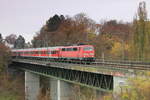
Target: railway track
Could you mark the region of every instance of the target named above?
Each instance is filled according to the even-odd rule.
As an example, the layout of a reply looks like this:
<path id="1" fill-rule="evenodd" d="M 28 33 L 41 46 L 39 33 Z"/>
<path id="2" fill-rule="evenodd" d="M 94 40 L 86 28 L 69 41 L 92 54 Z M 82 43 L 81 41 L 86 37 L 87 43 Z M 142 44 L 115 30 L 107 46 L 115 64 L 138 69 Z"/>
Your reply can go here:
<path id="1" fill-rule="evenodd" d="M 115 60 L 117 61 L 113 60 L 106 60 L 96 59 L 96 61 L 91 64 L 98 65 L 104 65 L 110 67 L 124 68 L 127 69 L 133 69 L 146 70 L 150 70 L 150 62 L 146 62 L 132 61 L 119 61 Z"/>
<path id="2" fill-rule="evenodd" d="M 104 66 L 108 68 L 115 68 L 130 69 L 145 70 L 150 70 L 150 62 L 146 62 L 130 61 L 124 61 L 110 60 L 96 59 L 95 62 L 91 62 L 77 61 L 68 60 L 60 61 L 59 61 L 43 60 L 43 63 L 44 61 L 47 65 L 53 63 L 64 63 L 73 64 L 84 65 L 88 67 L 92 66 L 92 65 L 96 66 L 100 66 L 100 65 Z M 27 59 L 23 59 L 27 61 L 38 62 L 42 63 L 41 59 L 35 59 L 37 60 L 33 59 L 32 60 L 30 59 L 31 60 Z M 23 60 L 22 58 L 21 60 Z"/>

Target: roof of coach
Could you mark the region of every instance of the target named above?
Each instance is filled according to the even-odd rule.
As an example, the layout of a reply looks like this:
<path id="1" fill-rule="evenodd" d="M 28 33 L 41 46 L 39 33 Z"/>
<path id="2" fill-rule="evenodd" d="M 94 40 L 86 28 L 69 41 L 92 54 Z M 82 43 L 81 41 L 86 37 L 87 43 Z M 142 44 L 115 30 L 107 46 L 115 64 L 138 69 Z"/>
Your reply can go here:
<path id="1" fill-rule="evenodd" d="M 32 51 L 41 50 L 45 50 L 49 49 L 54 50 L 61 47 L 61 46 L 57 47 L 49 47 L 37 48 L 33 48 L 21 49 L 12 49 L 12 51 Z"/>
<path id="2" fill-rule="evenodd" d="M 65 48 L 76 47 L 83 47 L 92 46 L 94 45 L 75 45 L 71 46 L 64 46 L 61 48 Z"/>
<path id="3" fill-rule="evenodd" d="M 43 50 L 48 50 L 46 49 L 54 50 L 60 48 L 64 48 L 77 47 L 82 47 L 93 46 L 91 45 L 74 45 L 70 46 L 62 46 L 52 47 L 48 47 L 38 48 L 34 48 L 20 49 L 12 49 L 12 51 L 30 51 Z"/>

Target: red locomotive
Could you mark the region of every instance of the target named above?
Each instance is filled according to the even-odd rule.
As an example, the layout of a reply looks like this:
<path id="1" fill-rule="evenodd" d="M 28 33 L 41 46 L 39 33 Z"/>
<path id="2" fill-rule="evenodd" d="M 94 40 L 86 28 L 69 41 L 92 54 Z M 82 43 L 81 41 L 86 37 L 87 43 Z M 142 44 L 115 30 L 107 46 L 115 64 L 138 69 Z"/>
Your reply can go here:
<path id="1" fill-rule="evenodd" d="M 78 45 L 74 46 L 65 46 L 51 47 L 37 48 L 21 49 L 13 49 L 12 52 L 12 56 L 15 57 L 31 58 L 37 58 L 42 59 L 42 58 L 58 60 L 58 59 L 61 60 L 79 60 L 90 61 L 94 61 L 95 57 L 94 47 L 91 45 Z"/>

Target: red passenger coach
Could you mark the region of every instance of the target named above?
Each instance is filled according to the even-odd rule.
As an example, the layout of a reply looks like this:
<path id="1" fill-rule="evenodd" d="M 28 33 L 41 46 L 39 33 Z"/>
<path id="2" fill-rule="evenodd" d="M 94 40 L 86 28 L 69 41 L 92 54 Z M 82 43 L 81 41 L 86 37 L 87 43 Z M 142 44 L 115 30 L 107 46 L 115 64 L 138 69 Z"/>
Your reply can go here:
<path id="1" fill-rule="evenodd" d="M 90 61 L 94 61 L 95 57 L 94 47 L 91 45 L 77 45 L 75 46 L 67 46 L 51 47 L 38 48 L 22 49 L 13 49 L 12 52 L 13 57 L 19 57 L 32 59 L 36 58 L 40 59 L 44 58 L 49 59 L 53 59 L 58 60 L 56 59 L 63 60 L 68 60 L 66 59 L 73 60 L 79 60 Z"/>

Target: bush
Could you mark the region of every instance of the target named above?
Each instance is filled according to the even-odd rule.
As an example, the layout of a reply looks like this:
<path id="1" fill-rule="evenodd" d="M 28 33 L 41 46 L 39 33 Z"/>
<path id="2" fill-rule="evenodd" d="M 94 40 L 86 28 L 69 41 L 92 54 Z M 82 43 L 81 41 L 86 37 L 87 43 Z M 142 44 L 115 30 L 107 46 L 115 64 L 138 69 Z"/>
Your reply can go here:
<path id="1" fill-rule="evenodd" d="M 143 72 L 145 73 L 140 73 L 140 74 L 133 78 L 131 78 L 128 80 L 129 86 L 127 87 L 121 87 L 121 92 L 118 94 L 109 95 L 104 97 L 103 100 L 150 100 L 150 72 Z"/>

